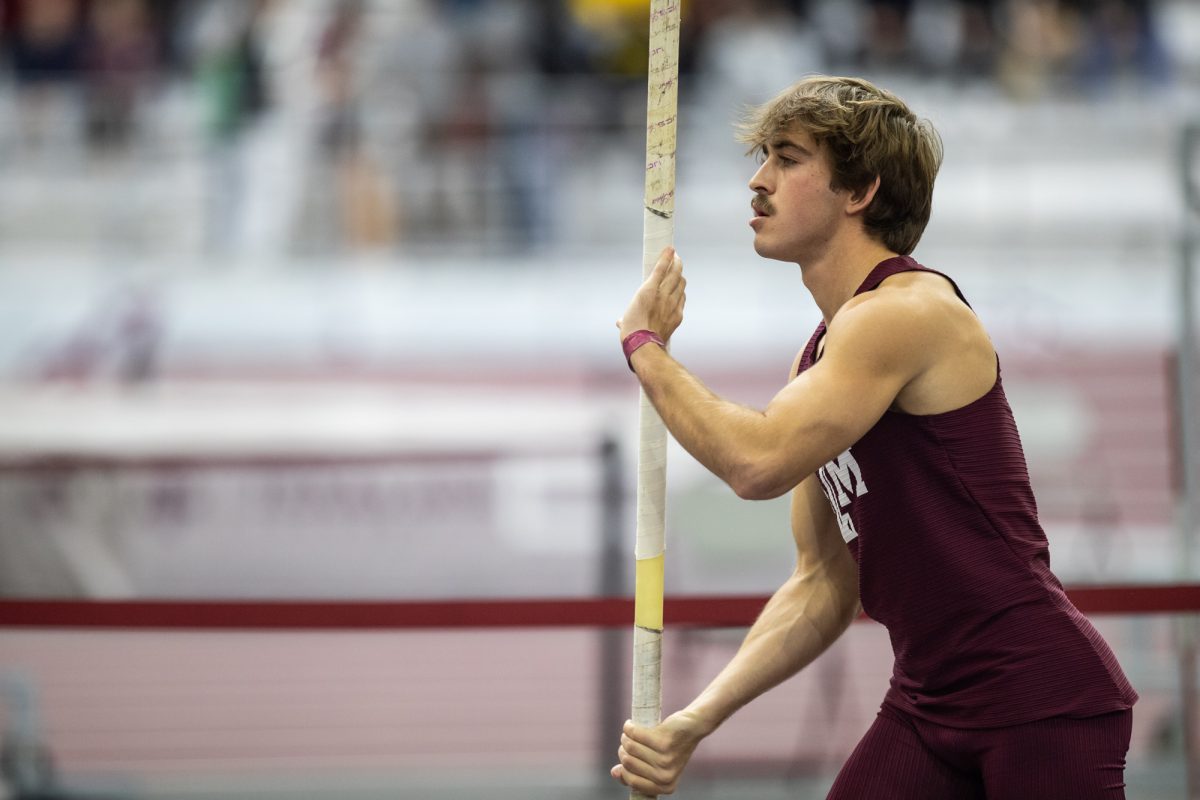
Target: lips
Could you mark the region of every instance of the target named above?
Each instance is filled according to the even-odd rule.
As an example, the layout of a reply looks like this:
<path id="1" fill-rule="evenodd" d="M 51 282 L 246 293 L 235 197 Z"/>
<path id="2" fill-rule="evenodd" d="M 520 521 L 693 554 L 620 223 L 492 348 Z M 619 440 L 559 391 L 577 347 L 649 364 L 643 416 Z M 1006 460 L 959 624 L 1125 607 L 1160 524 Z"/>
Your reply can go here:
<path id="1" fill-rule="evenodd" d="M 762 217 L 767 216 L 772 212 L 766 201 L 756 196 L 751 202 L 751 207 L 756 217 Z"/>

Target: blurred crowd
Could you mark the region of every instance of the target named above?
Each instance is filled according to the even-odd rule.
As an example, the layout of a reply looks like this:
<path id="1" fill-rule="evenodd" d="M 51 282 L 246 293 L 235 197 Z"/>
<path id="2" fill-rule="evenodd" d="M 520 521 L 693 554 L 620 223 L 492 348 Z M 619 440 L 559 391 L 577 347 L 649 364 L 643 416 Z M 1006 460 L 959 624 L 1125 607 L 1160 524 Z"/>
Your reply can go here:
<path id="1" fill-rule="evenodd" d="M 392 247 L 401 240 L 437 240 L 456 230 L 501 231 L 504 240 L 521 246 L 546 240 L 554 211 L 545 191 L 555 170 L 577 157 L 571 143 L 581 136 L 629 137 L 643 111 L 647 36 L 645 0 L 0 0 L 0 86 L 13 111 L 0 126 L 0 178 L 23 162 L 57 163 L 74 146 L 91 159 L 156 158 L 185 149 L 202 168 L 201 239 L 209 250 L 239 249 L 250 238 L 304 253 Z M 1160 33 L 1155 0 L 683 0 L 683 103 L 758 101 L 806 71 L 896 73 L 955 86 L 981 86 L 1020 101 L 1064 94 L 1091 97 L 1170 84 L 1173 59 Z"/>

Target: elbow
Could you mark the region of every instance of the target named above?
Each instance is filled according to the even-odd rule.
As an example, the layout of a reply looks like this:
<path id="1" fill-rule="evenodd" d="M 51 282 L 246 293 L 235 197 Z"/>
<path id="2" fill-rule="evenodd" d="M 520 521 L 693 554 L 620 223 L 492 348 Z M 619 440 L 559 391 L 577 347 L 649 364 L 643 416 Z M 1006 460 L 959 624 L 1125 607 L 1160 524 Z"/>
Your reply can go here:
<path id="1" fill-rule="evenodd" d="M 774 488 L 766 485 L 750 482 L 738 482 L 730 484 L 738 498 L 745 500 L 769 500 L 780 496 L 785 492 L 773 490 Z"/>
<path id="2" fill-rule="evenodd" d="M 744 500 L 768 500 L 781 496 L 791 490 L 800 481 L 792 482 L 781 472 L 760 461 L 747 462 L 732 470 L 727 482 L 738 497 Z"/>
<path id="3" fill-rule="evenodd" d="M 812 463 L 812 448 L 806 445 L 806 440 L 818 438 L 819 430 L 814 431 L 809 427 L 799 430 L 764 427 L 741 439 L 731 459 L 732 464 L 723 477 L 739 498 L 747 500 L 770 500 L 788 493 L 819 467 L 821 463 Z"/>

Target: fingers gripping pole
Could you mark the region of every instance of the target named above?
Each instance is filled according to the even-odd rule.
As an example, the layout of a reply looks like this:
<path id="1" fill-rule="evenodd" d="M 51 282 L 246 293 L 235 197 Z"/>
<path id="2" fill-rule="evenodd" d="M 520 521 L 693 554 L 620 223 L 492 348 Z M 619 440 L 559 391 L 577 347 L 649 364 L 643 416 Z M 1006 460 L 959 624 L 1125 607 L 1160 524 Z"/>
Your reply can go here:
<path id="1" fill-rule="evenodd" d="M 636 575 L 632 719 L 637 725 L 655 725 L 661 720 L 661 653 L 662 649 L 665 503 L 666 428 L 643 391 L 640 402 L 638 488 L 637 492 Z M 662 249 L 673 243 L 680 0 L 650 0 L 650 22 L 644 210 L 643 278 L 648 277 Z M 646 797 L 634 791 L 631 798 Z"/>

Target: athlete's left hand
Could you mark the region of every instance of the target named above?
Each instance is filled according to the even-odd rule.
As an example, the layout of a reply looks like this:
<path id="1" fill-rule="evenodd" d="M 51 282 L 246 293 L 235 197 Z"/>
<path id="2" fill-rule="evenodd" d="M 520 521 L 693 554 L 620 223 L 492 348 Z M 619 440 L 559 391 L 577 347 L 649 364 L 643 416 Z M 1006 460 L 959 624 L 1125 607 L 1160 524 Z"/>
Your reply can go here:
<path id="1" fill-rule="evenodd" d="M 647 796 L 669 795 L 674 792 L 685 768 L 698 744 L 713 730 L 695 714 L 685 709 L 670 716 L 653 728 L 637 726 L 631 720 L 625 723 L 618 752 L 619 762 L 609 773 L 625 785 Z"/>
<path id="2" fill-rule="evenodd" d="M 682 261 L 672 246 L 663 250 L 650 275 L 638 289 L 623 316 L 617 323 L 621 339 L 638 330 L 652 330 L 666 342 L 681 323 L 686 299 L 685 292 L 686 281 L 682 274 Z"/>

